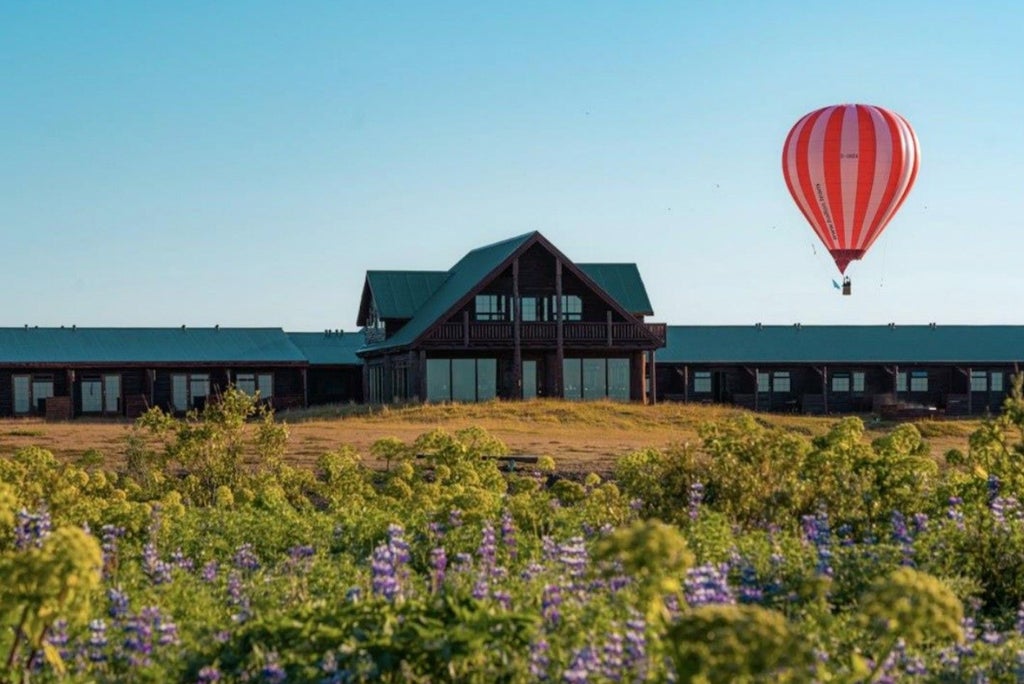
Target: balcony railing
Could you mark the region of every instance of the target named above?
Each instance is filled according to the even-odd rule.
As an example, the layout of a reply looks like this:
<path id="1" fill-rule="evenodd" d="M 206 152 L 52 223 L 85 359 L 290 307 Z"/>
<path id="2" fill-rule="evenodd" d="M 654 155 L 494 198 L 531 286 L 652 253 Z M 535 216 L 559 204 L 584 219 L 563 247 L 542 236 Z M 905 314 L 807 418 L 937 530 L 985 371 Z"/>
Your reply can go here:
<path id="1" fill-rule="evenodd" d="M 602 322 L 564 322 L 563 327 L 563 344 L 570 346 L 649 346 L 652 336 L 664 347 L 666 336 L 666 323 Z M 442 323 L 424 338 L 424 343 L 431 346 L 512 346 L 514 342 L 513 322 L 471 322 Z M 525 347 L 554 346 L 557 342 L 557 322 L 523 322 L 520 327 L 520 344 Z"/>

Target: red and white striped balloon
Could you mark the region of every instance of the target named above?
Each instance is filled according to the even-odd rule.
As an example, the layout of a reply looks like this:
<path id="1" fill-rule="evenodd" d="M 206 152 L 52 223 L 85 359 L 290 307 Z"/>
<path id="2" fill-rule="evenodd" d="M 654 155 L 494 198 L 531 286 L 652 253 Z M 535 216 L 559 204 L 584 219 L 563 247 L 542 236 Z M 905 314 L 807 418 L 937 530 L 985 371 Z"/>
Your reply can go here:
<path id="1" fill-rule="evenodd" d="M 905 200 L 917 176 L 920 155 L 917 137 L 908 122 L 900 115 L 880 107 L 860 104 L 846 104 L 827 107 L 808 113 L 795 124 L 787 136 L 782 155 L 783 175 L 793 199 L 833 257 L 840 272 L 844 273 L 850 261 L 862 258 Z"/>

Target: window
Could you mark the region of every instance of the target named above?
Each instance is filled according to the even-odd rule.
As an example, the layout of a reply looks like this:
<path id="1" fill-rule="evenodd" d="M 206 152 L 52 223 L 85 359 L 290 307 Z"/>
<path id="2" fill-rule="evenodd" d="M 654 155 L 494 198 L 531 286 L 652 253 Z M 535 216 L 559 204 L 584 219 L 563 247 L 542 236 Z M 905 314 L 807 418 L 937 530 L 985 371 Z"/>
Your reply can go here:
<path id="1" fill-rule="evenodd" d="M 273 392 L 274 379 L 273 374 L 267 373 L 260 374 L 252 373 L 236 373 L 235 380 L 235 387 L 249 396 L 253 396 L 258 393 L 260 398 L 265 400 L 273 397 Z"/>
<path id="2" fill-rule="evenodd" d="M 483 401 L 495 398 L 497 394 L 497 360 L 492 358 L 470 359 L 427 359 L 427 401 L 459 401 L 466 402 Z"/>
<path id="3" fill-rule="evenodd" d="M 769 377 L 769 373 L 765 372 L 757 372 L 757 391 L 766 393 L 770 391 Z"/>
<path id="4" fill-rule="evenodd" d="M 193 408 L 203 408 L 210 393 L 210 374 L 172 374 L 171 381 L 172 405 L 175 411 L 183 412 Z"/>
<path id="5" fill-rule="evenodd" d="M 912 371 L 910 378 L 910 392 L 926 392 L 928 389 L 928 371 Z"/>
<path id="6" fill-rule="evenodd" d="M 81 408 L 82 413 L 100 413 L 115 414 L 120 413 L 121 385 L 121 376 L 116 374 L 108 374 L 101 376 L 83 376 L 80 386 Z"/>
<path id="7" fill-rule="evenodd" d="M 507 320 L 506 311 L 506 297 L 498 295 L 477 295 L 475 299 L 475 316 L 477 321 L 502 321 Z"/>
<path id="8" fill-rule="evenodd" d="M 51 375 L 13 375 L 12 380 L 14 410 L 14 414 L 25 414 L 37 412 L 42 413 L 45 409 L 44 400 L 54 396 L 54 381 Z"/>
<path id="9" fill-rule="evenodd" d="M 786 393 L 790 392 L 791 383 L 790 382 L 790 373 L 787 371 L 781 371 L 773 373 L 773 392 Z"/>
<path id="10" fill-rule="evenodd" d="M 23 375 L 16 375 L 12 378 L 14 401 L 14 414 L 24 414 L 29 413 L 31 405 L 30 389 L 31 387 L 31 376 Z"/>
<path id="11" fill-rule="evenodd" d="M 582 301 L 580 297 L 576 295 L 562 295 L 562 316 L 564 321 L 582 321 Z M 553 318 L 557 320 L 557 300 L 554 296 L 552 299 L 552 307 L 554 314 Z"/>
<path id="12" fill-rule="evenodd" d="M 845 393 L 850 391 L 850 375 L 843 373 L 845 374 L 834 374 L 831 381 L 831 388 L 833 392 L 840 393 Z"/>
<path id="13" fill-rule="evenodd" d="M 541 308 L 541 304 L 544 300 L 539 300 L 535 297 L 522 297 L 521 300 L 522 321 L 527 322 L 531 322 L 543 320 Z"/>
<path id="14" fill-rule="evenodd" d="M 973 392 L 984 392 L 988 390 L 988 375 L 986 371 L 971 371 L 970 376 L 970 390 Z"/>
<path id="15" fill-rule="evenodd" d="M 852 388 L 854 392 L 863 393 L 865 390 L 865 372 L 853 372 L 852 376 L 853 380 L 853 388 Z"/>
<path id="16" fill-rule="evenodd" d="M 696 393 L 710 393 L 712 390 L 712 385 L 711 372 L 707 371 L 698 371 L 694 373 L 693 390 Z"/>
<path id="17" fill-rule="evenodd" d="M 999 371 L 993 371 L 991 374 L 990 390 L 994 392 L 1003 392 L 1003 372 Z"/>
<path id="18" fill-rule="evenodd" d="M 537 360 L 524 359 L 522 362 L 522 394 L 524 399 L 532 399 L 538 397 L 538 387 Z"/>
<path id="19" fill-rule="evenodd" d="M 627 402 L 630 398 L 630 370 L 629 359 L 621 358 L 566 358 L 563 362 L 563 394 L 566 399 L 584 399 L 588 400 L 608 398 Z"/>
<path id="20" fill-rule="evenodd" d="M 907 391 L 907 373 L 902 371 L 897 373 L 896 380 L 896 392 L 903 392 Z"/>

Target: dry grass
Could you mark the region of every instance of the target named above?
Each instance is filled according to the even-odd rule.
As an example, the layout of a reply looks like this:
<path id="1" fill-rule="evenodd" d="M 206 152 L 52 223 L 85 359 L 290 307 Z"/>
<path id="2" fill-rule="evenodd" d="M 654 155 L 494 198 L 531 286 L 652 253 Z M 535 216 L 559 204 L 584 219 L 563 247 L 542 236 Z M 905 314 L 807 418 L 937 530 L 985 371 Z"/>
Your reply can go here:
<path id="1" fill-rule="evenodd" d="M 652 406 L 599 402 L 576 403 L 553 400 L 523 402 L 490 402 L 479 404 L 439 404 L 386 407 L 343 405 L 284 412 L 277 416 L 289 425 L 290 436 L 287 459 L 295 465 L 310 467 L 321 454 L 348 444 L 368 459 L 371 444 L 384 437 L 395 437 L 407 443 L 436 427 L 451 431 L 479 425 L 507 444 L 514 453 L 554 456 L 561 469 L 607 471 L 621 455 L 643 447 L 662 448 L 699 440 L 697 430 L 702 423 L 720 421 L 743 412 L 735 407 L 668 403 Z M 31 444 L 47 449 L 62 459 L 73 460 L 93 449 L 103 454 L 110 466 L 116 467 L 122 459 L 130 423 L 80 419 L 73 422 L 46 423 L 39 419 L 0 420 L 0 455 Z M 975 420 L 922 421 L 918 425 L 937 457 L 951 448 L 966 449 L 968 435 L 980 424 Z M 755 418 L 762 423 L 811 437 L 825 433 L 838 418 L 758 413 Z M 884 435 L 895 426 L 865 418 L 869 439 Z"/>

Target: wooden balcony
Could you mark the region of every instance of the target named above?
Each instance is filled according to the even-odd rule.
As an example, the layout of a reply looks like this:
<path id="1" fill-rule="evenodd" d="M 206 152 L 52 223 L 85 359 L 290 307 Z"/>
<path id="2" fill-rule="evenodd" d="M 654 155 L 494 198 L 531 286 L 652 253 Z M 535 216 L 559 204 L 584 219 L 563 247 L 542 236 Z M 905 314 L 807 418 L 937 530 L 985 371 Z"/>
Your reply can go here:
<path id="1" fill-rule="evenodd" d="M 653 335 L 658 347 L 664 346 L 666 338 L 666 323 L 600 322 L 564 322 L 563 327 L 563 344 L 569 347 L 625 347 L 635 349 L 650 349 Z M 435 347 L 512 347 L 514 343 L 513 322 L 487 322 L 467 321 L 442 324 L 430 331 L 423 341 L 424 346 Z M 520 329 L 520 345 L 524 348 L 554 347 L 557 343 L 557 322 L 522 322 Z"/>

